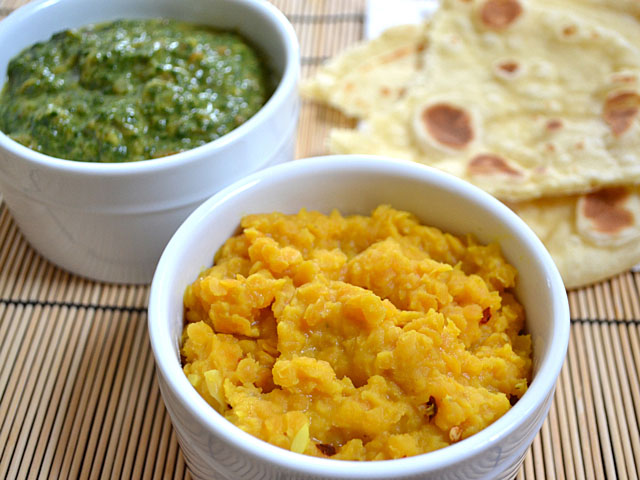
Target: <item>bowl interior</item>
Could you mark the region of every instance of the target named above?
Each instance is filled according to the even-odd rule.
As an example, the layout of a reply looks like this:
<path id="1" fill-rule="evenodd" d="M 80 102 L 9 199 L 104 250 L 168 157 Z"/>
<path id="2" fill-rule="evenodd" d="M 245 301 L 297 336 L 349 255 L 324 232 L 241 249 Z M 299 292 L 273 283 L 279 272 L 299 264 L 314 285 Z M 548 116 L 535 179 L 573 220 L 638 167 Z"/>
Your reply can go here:
<path id="1" fill-rule="evenodd" d="M 375 207 L 383 203 L 414 213 L 425 223 L 455 234 L 473 233 L 482 243 L 499 242 L 509 261 L 515 265 L 520 273 L 517 294 L 526 305 L 529 331 L 533 336 L 536 350 L 534 371 L 538 369 L 548 346 L 555 319 L 554 266 L 550 265 L 548 256 L 532 233 L 502 204 L 450 177 L 428 169 L 418 168 L 419 175 L 412 175 L 416 170 L 413 165 L 395 163 L 390 165 L 383 162 L 378 169 L 365 170 L 361 162 L 349 159 L 347 164 L 338 162 L 330 169 L 326 164 L 337 162 L 326 157 L 322 162 L 311 162 L 307 165 L 295 165 L 251 177 L 237 188 L 227 189 L 200 208 L 188 222 L 185 229 L 179 231 L 166 259 L 172 266 L 174 297 L 168 302 L 175 310 L 171 336 L 177 340 L 182 324 L 181 296 L 186 285 L 194 280 L 198 272 L 212 264 L 213 255 L 226 239 L 236 232 L 241 217 L 246 214 L 275 211 L 294 214 L 302 207 L 328 213 L 336 207 L 343 214 L 370 214 Z"/>
<path id="2" fill-rule="evenodd" d="M 419 165 L 378 159 L 335 156 L 294 162 L 255 174 L 216 195 L 194 212 L 173 237 L 160 261 L 152 286 L 150 306 L 150 332 L 155 353 L 161 346 L 171 348 L 171 355 L 162 354 L 156 357 L 159 367 L 174 387 L 191 390 L 179 367 L 178 343 L 182 329 L 182 296 L 186 285 L 195 279 L 199 271 L 211 265 L 213 255 L 225 240 L 235 233 L 243 214 L 276 211 L 295 213 L 302 207 L 327 213 L 336 207 L 343 214 L 369 214 L 378 205 L 385 204 L 414 213 L 425 223 L 455 234 L 473 233 L 482 242 L 499 242 L 506 257 L 520 272 L 517 294 L 526 307 L 528 330 L 534 342 L 534 380 L 527 395 L 509 412 L 490 427 L 470 438 L 478 437 L 489 429 L 496 435 L 510 420 L 504 420 L 518 408 L 521 415 L 537 406 L 552 390 L 563 359 L 568 339 L 568 310 L 564 288 L 553 262 L 540 242 L 524 223 L 504 205 L 475 187 L 450 176 Z M 188 403 L 191 392 L 179 392 Z M 195 409 L 203 405 L 196 400 Z M 444 450 L 462 447 L 458 444 Z"/>
<path id="3" fill-rule="evenodd" d="M 282 26 L 273 21 L 274 15 L 280 15 L 269 8 L 262 8 L 259 2 L 243 0 L 186 0 L 178 2 L 171 0 L 112 0 L 105 2 L 98 0 L 63 0 L 51 1 L 41 0 L 20 9 L 3 21 L 4 25 L 0 32 L 0 44 L 4 45 L 0 52 L 0 84 L 4 84 L 8 61 L 25 48 L 36 42 L 48 40 L 51 35 L 67 28 L 78 28 L 89 24 L 125 18 L 146 18 L 163 17 L 239 31 L 252 41 L 266 57 L 276 74 L 281 76 L 285 69 L 287 59 L 283 52 L 287 51 L 286 38 L 282 31 Z"/>

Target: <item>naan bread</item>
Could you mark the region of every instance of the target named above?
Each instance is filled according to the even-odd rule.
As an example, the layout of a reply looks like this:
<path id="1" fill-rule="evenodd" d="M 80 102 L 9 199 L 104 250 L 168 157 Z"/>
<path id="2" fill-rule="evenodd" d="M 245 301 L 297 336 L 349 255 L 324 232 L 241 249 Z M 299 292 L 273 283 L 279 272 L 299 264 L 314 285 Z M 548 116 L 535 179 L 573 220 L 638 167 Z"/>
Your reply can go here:
<path id="1" fill-rule="evenodd" d="M 636 186 L 608 188 L 584 195 L 569 196 L 542 199 L 510 205 L 513 210 L 529 225 L 544 243 L 554 260 L 562 276 L 567 288 L 576 288 L 602 280 L 629 269 L 640 261 L 640 187 Z"/>
<path id="2" fill-rule="evenodd" d="M 396 26 L 386 31 L 379 37 L 371 41 L 361 43 L 345 51 L 322 66 L 311 79 L 301 82 L 301 93 L 304 97 L 325 103 L 338 109 L 349 116 L 361 118 L 380 110 L 387 109 L 405 94 L 408 84 L 415 78 L 416 74 L 422 67 L 422 52 L 426 47 L 425 24 Z"/>
<path id="3" fill-rule="evenodd" d="M 424 70 L 419 71 L 406 94 L 387 110 L 378 109 L 367 116 L 366 126 L 359 131 L 337 130 L 330 135 L 330 150 L 335 153 L 360 153 L 386 155 L 431 165 L 468 180 L 504 200 L 518 201 L 553 195 L 583 193 L 598 187 L 640 182 L 640 65 L 639 18 L 631 15 L 637 10 L 633 2 L 608 3 L 603 0 L 568 1 L 534 0 L 444 0 L 427 29 L 428 50 L 424 52 Z"/>
<path id="4" fill-rule="evenodd" d="M 377 154 L 430 164 L 473 182 L 507 202 L 533 229 L 549 249 L 568 288 L 577 288 L 612 276 L 640 263 L 640 66 L 640 0 L 443 0 L 442 7 L 425 29 L 427 49 L 422 52 L 424 69 L 405 69 L 394 81 L 394 87 L 405 94 L 377 104 L 374 96 L 384 78 L 384 66 L 369 78 L 362 77 L 354 94 L 328 97 L 352 70 L 348 61 L 326 85 L 326 97 L 315 97 L 365 121 L 362 131 L 338 130 L 331 134 L 330 148 L 333 152 Z M 367 63 L 366 43 L 353 58 L 354 65 Z M 371 107 L 358 109 L 349 104 L 351 98 L 359 98 Z"/>
<path id="5" fill-rule="evenodd" d="M 555 0 L 555 2 L 573 9 L 586 7 L 596 11 L 600 19 L 602 19 L 602 15 L 607 15 L 612 11 L 626 13 L 632 16 L 640 16 L 640 3 L 636 0 L 566 0 Z"/>

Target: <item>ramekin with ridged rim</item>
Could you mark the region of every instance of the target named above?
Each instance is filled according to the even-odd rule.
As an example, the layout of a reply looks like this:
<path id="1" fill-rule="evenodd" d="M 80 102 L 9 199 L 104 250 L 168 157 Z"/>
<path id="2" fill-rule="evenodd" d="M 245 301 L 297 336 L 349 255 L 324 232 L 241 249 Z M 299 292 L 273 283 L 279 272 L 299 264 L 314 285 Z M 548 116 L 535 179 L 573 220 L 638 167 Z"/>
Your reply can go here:
<path id="1" fill-rule="evenodd" d="M 553 261 L 541 242 L 525 223 L 507 207 L 489 194 L 460 179 L 422 165 L 382 158 L 344 155 L 300 160 L 270 168 L 244 178 L 210 198 L 183 223 L 167 246 L 160 260 L 151 286 L 148 325 L 160 389 L 191 473 L 198 479 L 291 479 L 302 480 L 395 479 L 410 480 L 425 479 L 494 480 L 513 478 L 548 412 L 569 340 L 569 309 L 565 288 Z M 202 399 L 186 378 L 180 365 L 179 344 L 183 327 L 183 296 L 186 286 L 194 280 L 202 269 L 211 265 L 214 254 L 226 239 L 235 233 L 244 214 L 277 211 L 294 214 L 302 207 L 328 213 L 336 207 L 342 214 L 369 214 L 379 203 L 415 213 L 422 222 L 456 234 L 472 233 L 482 242 L 498 241 L 506 257 L 520 272 L 516 293 L 525 308 L 527 330 L 532 336 L 534 360 L 533 379 L 526 393 L 504 416 L 482 431 L 446 448 L 410 458 L 375 462 L 353 462 L 303 456 L 268 444 L 242 431 L 222 417 Z"/>
<path id="2" fill-rule="evenodd" d="M 37 0 L 18 9 L 0 22 L 0 89 L 5 80 L 8 62 L 23 49 L 62 30 L 122 18 L 164 17 L 239 31 L 260 49 L 278 77 L 278 86 L 268 102 L 248 121 L 226 135 L 203 146 L 167 157 L 130 163 L 106 164 L 65 160 L 38 153 L 0 133 L 0 192 L 23 235 L 36 250 L 57 265 L 74 273 L 100 281 L 124 283 L 150 283 L 159 257 L 168 240 L 183 220 L 204 200 L 230 183 L 262 168 L 293 159 L 299 109 L 298 83 L 300 74 L 299 44 L 293 26 L 276 7 L 262 0 Z"/>

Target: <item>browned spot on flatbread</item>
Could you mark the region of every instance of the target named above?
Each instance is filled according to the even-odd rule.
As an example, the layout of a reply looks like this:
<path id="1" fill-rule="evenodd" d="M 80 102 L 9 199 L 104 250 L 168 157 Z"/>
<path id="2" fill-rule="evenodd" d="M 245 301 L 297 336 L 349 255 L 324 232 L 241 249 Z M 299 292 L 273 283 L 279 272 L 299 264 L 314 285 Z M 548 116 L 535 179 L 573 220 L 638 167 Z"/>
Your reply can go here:
<path id="1" fill-rule="evenodd" d="M 546 129 L 549 131 L 556 131 L 562 128 L 563 124 L 561 120 L 557 119 L 552 119 L 548 121 L 546 125 Z"/>
<path id="2" fill-rule="evenodd" d="M 564 36 L 570 36 L 574 35 L 577 31 L 577 27 L 574 25 L 570 25 L 563 28 L 562 32 Z"/>
<path id="3" fill-rule="evenodd" d="M 498 63 L 498 68 L 504 72 L 510 74 L 516 73 L 519 68 L 519 66 L 517 62 L 513 61 L 506 61 L 499 64 Z"/>
<path id="4" fill-rule="evenodd" d="M 514 22 L 522 13 L 522 7 L 517 0 L 487 0 L 482 7 L 480 14 L 481 19 L 485 26 L 498 30 L 506 28 Z"/>
<path id="5" fill-rule="evenodd" d="M 383 96 L 388 96 L 392 93 L 391 92 L 390 88 L 389 88 L 385 86 L 383 87 L 381 87 L 380 92 Z"/>
<path id="6" fill-rule="evenodd" d="M 490 175 L 501 174 L 520 177 L 523 174 L 508 164 L 506 160 L 499 156 L 494 154 L 479 154 L 472 158 L 468 165 L 468 171 L 470 175 Z"/>
<path id="7" fill-rule="evenodd" d="M 605 102 L 603 110 L 603 119 L 608 125 L 615 136 L 621 135 L 629 129 L 640 108 L 640 95 L 634 92 L 620 92 L 608 98 Z"/>
<path id="8" fill-rule="evenodd" d="M 405 46 L 397 49 L 385 55 L 380 58 L 380 63 L 389 63 L 395 61 L 412 53 L 413 52 L 413 48 L 409 46 Z"/>
<path id="9" fill-rule="evenodd" d="M 623 187 L 610 187 L 586 195 L 584 199 L 582 215 L 590 221 L 593 228 L 598 232 L 608 234 L 615 234 L 628 227 L 633 225 L 634 217 L 632 213 L 624 208 L 625 200 L 629 197 L 629 193 L 627 189 Z"/>
<path id="10" fill-rule="evenodd" d="M 422 113 L 422 120 L 426 129 L 433 138 L 438 142 L 451 148 L 458 149 L 463 149 L 473 140 L 474 136 L 470 114 L 463 109 L 444 103 L 440 103 L 425 108 Z"/>
<path id="11" fill-rule="evenodd" d="M 616 75 L 612 75 L 612 81 L 616 83 L 635 83 L 637 79 L 637 77 L 633 75 L 629 74 L 620 74 Z"/>

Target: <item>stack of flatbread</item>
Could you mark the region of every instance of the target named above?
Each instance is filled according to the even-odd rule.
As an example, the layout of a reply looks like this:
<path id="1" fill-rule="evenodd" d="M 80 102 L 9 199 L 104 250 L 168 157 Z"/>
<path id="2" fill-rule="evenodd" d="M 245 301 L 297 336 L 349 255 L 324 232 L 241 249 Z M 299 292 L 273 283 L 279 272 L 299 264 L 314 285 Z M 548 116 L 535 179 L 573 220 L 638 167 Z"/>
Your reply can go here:
<path id="1" fill-rule="evenodd" d="M 470 181 L 508 204 L 531 226 L 548 248 L 569 288 L 583 286 L 619 273 L 640 262 L 640 1 L 634 0 L 443 0 L 436 13 L 426 24 L 394 27 L 370 42 L 359 44 L 330 61 L 302 86 L 303 95 L 330 105 L 361 120 L 358 130 L 337 129 L 330 133 L 329 148 L 332 153 L 356 153 L 382 155 L 427 164 Z"/>

